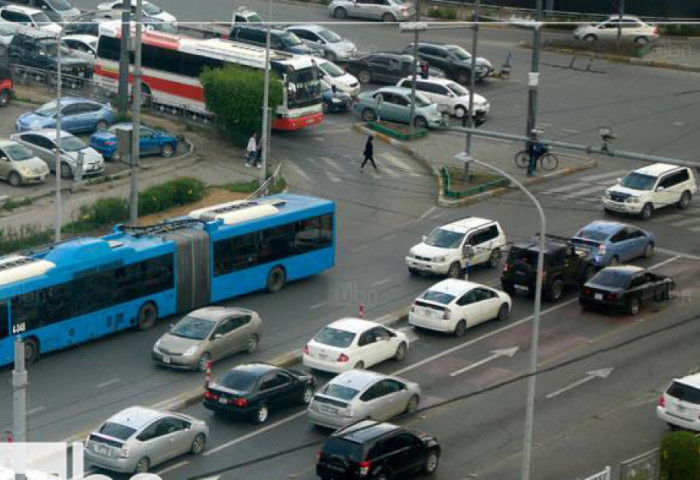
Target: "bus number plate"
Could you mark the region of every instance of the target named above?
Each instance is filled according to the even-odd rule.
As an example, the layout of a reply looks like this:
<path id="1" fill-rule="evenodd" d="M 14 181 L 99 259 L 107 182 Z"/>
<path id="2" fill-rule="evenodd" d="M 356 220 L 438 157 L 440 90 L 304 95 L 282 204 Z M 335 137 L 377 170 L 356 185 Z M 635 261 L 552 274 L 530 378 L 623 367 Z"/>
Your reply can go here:
<path id="1" fill-rule="evenodd" d="M 14 324 L 12 327 L 12 332 L 13 334 L 17 334 L 22 333 L 26 331 L 26 324 L 27 323 L 23 322 L 22 323 Z"/>

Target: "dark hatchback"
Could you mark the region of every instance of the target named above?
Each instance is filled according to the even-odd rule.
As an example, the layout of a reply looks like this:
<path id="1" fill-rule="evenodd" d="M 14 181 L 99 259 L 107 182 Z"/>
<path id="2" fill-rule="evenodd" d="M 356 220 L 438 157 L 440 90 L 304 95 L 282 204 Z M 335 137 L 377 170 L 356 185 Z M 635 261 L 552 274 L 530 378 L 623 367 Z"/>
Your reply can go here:
<path id="1" fill-rule="evenodd" d="M 290 404 L 308 404 L 312 399 L 316 386 L 316 382 L 313 376 L 294 370 L 286 369 L 263 363 L 251 363 L 234 367 L 206 388 L 203 403 L 205 408 L 213 411 L 249 417 L 257 423 L 264 423 L 268 418 L 270 410 L 284 407 Z"/>
<path id="2" fill-rule="evenodd" d="M 325 81 L 321 80 L 322 89 L 323 107 L 324 113 L 338 113 L 347 111 L 353 99 L 347 94 L 337 89 L 333 86 L 328 85 Z"/>
<path id="3" fill-rule="evenodd" d="M 604 268 L 583 285 L 579 293 L 579 302 L 582 307 L 587 308 L 615 309 L 622 310 L 634 315 L 639 311 L 640 307 L 653 301 L 658 302 L 665 301 L 670 298 L 670 292 L 675 289 L 675 282 L 669 277 L 653 273 L 643 268 L 635 266 L 618 266 Z"/>
<path id="4" fill-rule="evenodd" d="M 334 432 L 326 441 L 317 455 L 316 473 L 322 480 L 378 479 L 405 479 L 416 473 L 433 474 L 437 469 L 442 449 L 434 436 L 421 432 L 411 431 L 390 423 L 382 423 L 370 420 L 364 420 Z"/>
<path id="5" fill-rule="evenodd" d="M 370 83 L 384 83 L 394 85 L 400 80 L 410 75 L 412 71 L 413 57 L 407 54 L 384 52 L 380 52 L 360 58 L 347 60 L 346 71 L 356 76 L 361 83 L 365 84 Z M 434 68 L 430 68 L 426 62 L 419 61 L 419 70 L 417 73 L 423 75 L 426 71 L 428 76 L 433 77 L 440 78 L 445 76 L 443 72 Z"/>

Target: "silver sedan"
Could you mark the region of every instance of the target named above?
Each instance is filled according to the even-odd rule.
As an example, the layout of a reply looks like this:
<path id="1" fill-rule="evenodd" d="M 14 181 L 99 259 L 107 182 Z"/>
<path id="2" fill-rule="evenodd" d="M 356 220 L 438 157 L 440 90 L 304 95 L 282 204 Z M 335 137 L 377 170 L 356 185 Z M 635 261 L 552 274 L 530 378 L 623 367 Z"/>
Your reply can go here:
<path id="1" fill-rule="evenodd" d="M 336 377 L 315 394 L 307 409 L 307 415 L 310 421 L 317 425 L 335 429 L 343 427 L 364 419 L 371 419 L 379 421 L 385 421 L 404 413 L 410 414 L 418 408 L 421 392 L 419 385 L 401 378 L 389 376 L 380 373 L 364 370 L 351 370 Z"/>

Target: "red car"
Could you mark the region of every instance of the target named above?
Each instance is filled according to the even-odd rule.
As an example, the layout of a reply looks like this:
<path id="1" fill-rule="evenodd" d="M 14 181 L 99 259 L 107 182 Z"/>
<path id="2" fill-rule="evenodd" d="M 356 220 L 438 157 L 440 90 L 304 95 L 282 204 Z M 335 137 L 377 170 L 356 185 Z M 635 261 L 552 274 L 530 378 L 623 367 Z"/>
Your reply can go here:
<path id="1" fill-rule="evenodd" d="M 11 96 L 13 92 L 13 84 L 9 67 L 0 64 L 0 107 L 3 107 L 9 103 Z"/>

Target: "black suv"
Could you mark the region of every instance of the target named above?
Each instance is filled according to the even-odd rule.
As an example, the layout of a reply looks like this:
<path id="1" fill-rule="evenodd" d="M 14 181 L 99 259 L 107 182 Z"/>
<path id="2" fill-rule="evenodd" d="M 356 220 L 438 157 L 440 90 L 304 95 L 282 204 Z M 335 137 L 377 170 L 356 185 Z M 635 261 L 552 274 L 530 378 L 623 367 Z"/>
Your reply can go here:
<path id="1" fill-rule="evenodd" d="M 55 72 L 57 68 L 58 43 L 56 37 L 45 32 L 25 31 L 16 33 L 11 40 L 9 47 L 9 55 L 11 63 L 26 67 Z M 88 61 L 72 55 L 69 49 L 63 46 L 62 57 L 62 71 L 64 75 L 80 78 L 92 78 L 93 72 L 92 66 Z"/>
<path id="2" fill-rule="evenodd" d="M 412 71 L 413 57 L 407 54 L 388 52 L 380 52 L 361 58 L 353 59 L 349 59 L 346 66 L 346 71 L 357 77 L 360 82 L 364 84 L 371 83 L 384 83 L 394 85 L 400 80 L 409 76 Z M 444 77 L 445 73 L 437 69 L 429 68 L 427 62 L 419 62 L 420 69 L 418 73 L 423 77 L 426 70 L 430 77 Z"/>
<path id="3" fill-rule="evenodd" d="M 567 238 L 547 234 L 545 241 L 544 259 L 543 296 L 550 301 L 558 301 L 567 285 L 582 285 L 596 272 L 592 258 L 587 253 L 579 251 L 571 244 Z M 529 241 L 519 241 L 512 245 L 502 272 L 501 281 L 503 290 L 511 295 L 520 290 L 534 295 L 535 289 L 537 264 L 539 249 L 539 238 Z"/>
<path id="4" fill-rule="evenodd" d="M 437 68 L 445 72 L 447 78 L 454 80 L 461 84 L 465 84 L 469 83 L 471 74 L 471 54 L 458 45 L 427 42 L 419 42 L 418 47 L 418 55 L 420 59 L 425 61 L 433 67 Z M 493 70 L 491 63 L 486 59 L 482 57 L 476 57 L 475 80 L 480 81 L 489 75 Z M 414 50 L 414 44 L 412 43 L 404 47 L 404 53 L 412 54 Z"/>
<path id="5" fill-rule="evenodd" d="M 360 479 L 369 478 L 378 480 L 405 479 L 408 475 L 419 472 L 431 475 L 437 468 L 441 452 L 440 445 L 434 436 L 419 432 L 410 431 L 396 425 L 368 420 L 364 420 L 334 432 L 327 440 L 317 455 L 316 473 L 322 480 L 341 479 Z"/>

